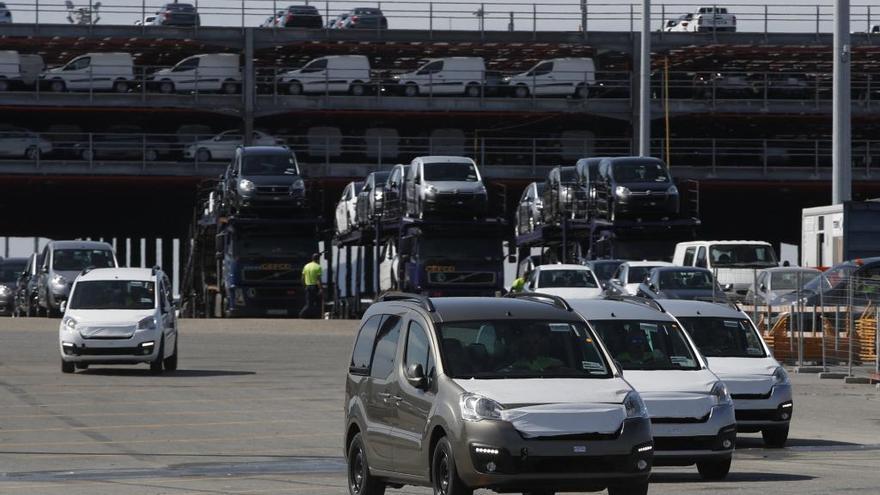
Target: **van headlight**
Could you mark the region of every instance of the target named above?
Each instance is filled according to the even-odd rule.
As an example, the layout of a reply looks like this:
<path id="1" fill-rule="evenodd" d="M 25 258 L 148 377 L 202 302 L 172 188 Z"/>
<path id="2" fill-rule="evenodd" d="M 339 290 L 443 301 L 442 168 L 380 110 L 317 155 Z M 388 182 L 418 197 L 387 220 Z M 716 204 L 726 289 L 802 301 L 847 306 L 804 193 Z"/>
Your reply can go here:
<path id="1" fill-rule="evenodd" d="M 731 397 L 726 386 L 720 381 L 715 383 L 710 392 L 714 399 L 715 399 L 716 405 L 724 405 L 732 403 Z"/>
<path id="2" fill-rule="evenodd" d="M 62 327 L 68 330 L 73 331 L 75 330 L 78 323 L 77 320 L 69 316 L 65 316 L 62 320 Z"/>
<path id="3" fill-rule="evenodd" d="M 140 320 L 137 325 L 137 330 L 155 330 L 157 327 L 157 323 L 155 317 L 149 316 Z"/>
<path id="4" fill-rule="evenodd" d="M 480 421 L 485 419 L 492 420 L 501 420 L 501 415 L 502 407 L 498 402 L 480 395 L 471 393 L 464 393 L 460 398 L 460 407 L 462 418 L 467 421 Z"/>
<path id="5" fill-rule="evenodd" d="M 623 403 L 626 413 L 626 418 L 648 418 L 648 413 L 647 407 L 639 393 L 635 391 L 631 391 L 626 396 Z"/>
<path id="6" fill-rule="evenodd" d="M 10 288 L 9 287 L 4 285 L 0 285 L 0 296 L 6 296 L 10 294 L 11 292 Z"/>
<path id="7" fill-rule="evenodd" d="M 790 380 L 788 374 L 783 367 L 779 366 L 774 371 L 772 375 L 774 381 L 774 385 L 786 385 L 790 383 Z"/>
<path id="8" fill-rule="evenodd" d="M 63 276 L 55 274 L 52 278 L 50 284 L 55 288 L 62 288 L 66 287 L 68 282 L 67 281 Z"/>
<path id="9" fill-rule="evenodd" d="M 300 178 L 293 182 L 292 187 L 294 189 L 304 189 L 304 183 L 303 179 Z"/>
<path id="10" fill-rule="evenodd" d="M 241 179 L 238 184 L 238 188 L 241 192 L 245 193 L 249 193 L 255 191 L 255 184 L 251 181 L 247 179 Z"/>
<path id="11" fill-rule="evenodd" d="M 667 195 L 677 195 L 680 193 L 675 185 L 671 185 L 666 191 Z"/>
<path id="12" fill-rule="evenodd" d="M 624 197 L 628 196 L 632 193 L 631 192 L 627 187 L 623 186 L 617 186 L 615 189 L 615 195 L 620 197 Z"/>

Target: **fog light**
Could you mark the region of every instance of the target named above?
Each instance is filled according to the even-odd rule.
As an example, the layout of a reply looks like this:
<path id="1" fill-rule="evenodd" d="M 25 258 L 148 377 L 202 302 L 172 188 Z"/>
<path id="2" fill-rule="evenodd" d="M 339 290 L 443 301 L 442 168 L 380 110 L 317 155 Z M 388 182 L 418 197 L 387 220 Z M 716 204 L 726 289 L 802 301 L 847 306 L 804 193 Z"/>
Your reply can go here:
<path id="1" fill-rule="evenodd" d="M 641 453 L 644 452 L 650 451 L 654 448 L 650 445 L 646 445 L 638 448 L 637 451 Z"/>
<path id="2" fill-rule="evenodd" d="M 495 471 L 497 467 L 495 463 L 493 462 L 488 462 L 485 467 L 486 467 L 486 471 L 491 473 Z"/>
<path id="3" fill-rule="evenodd" d="M 637 470 L 641 471 L 646 469 L 648 465 L 647 461 L 643 460 L 638 460 L 636 464 Z"/>
<path id="4" fill-rule="evenodd" d="M 728 449 L 732 447 L 732 443 L 729 439 L 725 439 L 724 441 L 723 439 L 722 445 L 724 449 Z"/>
<path id="5" fill-rule="evenodd" d="M 784 420 L 788 420 L 790 416 L 789 415 L 787 412 L 783 412 L 781 415 L 781 419 Z"/>

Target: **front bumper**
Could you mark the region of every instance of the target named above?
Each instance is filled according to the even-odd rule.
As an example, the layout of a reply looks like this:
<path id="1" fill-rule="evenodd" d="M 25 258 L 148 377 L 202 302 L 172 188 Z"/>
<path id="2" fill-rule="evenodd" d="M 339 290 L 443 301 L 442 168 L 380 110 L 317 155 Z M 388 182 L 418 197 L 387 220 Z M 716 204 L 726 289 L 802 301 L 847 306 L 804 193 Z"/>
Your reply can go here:
<path id="1" fill-rule="evenodd" d="M 707 417 L 698 419 L 688 418 L 652 418 L 652 426 L 655 449 L 654 464 L 660 466 L 675 466 L 690 465 L 702 460 L 721 459 L 730 458 L 734 449 L 737 427 L 735 421 L 733 405 L 713 406 Z"/>
<path id="2" fill-rule="evenodd" d="M 625 215 L 657 217 L 674 216 L 679 213 L 679 195 L 658 194 L 632 194 L 625 196 L 615 196 L 615 209 L 616 213 Z"/>
<path id="3" fill-rule="evenodd" d="M 792 389 L 790 384 L 773 386 L 769 394 L 765 395 L 753 394 L 749 395 L 739 394 L 733 394 L 736 421 L 738 431 L 748 433 L 761 431 L 767 429 L 782 428 L 788 426 L 793 415 Z"/>
<path id="4" fill-rule="evenodd" d="M 622 485 L 646 482 L 650 474 L 653 457 L 650 422 L 645 418 L 626 419 L 620 431 L 610 434 L 589 434 L 565 437 L 523 438 L 510 423 L 498 421 L 484 421 L 464 424 L 463 436 L 467 441 L 456 442 L 456 465 L 460 478 L 469 486 L 475 488 L 489 488 L 500 492 L 519 491 L 531 487 L 560 491 L 583 490 L 599 490 L 611 485 Z M 489 450 L 479 452 L 477 448 Z"/>
<path id="5" fill-rule="evenodd" d="M 436 193 L 426 195 L 424 203 L 424 213 L 454 213 L 462 215 L 468 215 L 483 216 L 487 213 L 488 207 L 488 203 L 486 195 L 482 194 L 452 194 Z"/>
<path id="6" fill-rule="evenodd" d="M 62 330 L 59 341 L 59 349 L 62 359 L 67 362 L 91 363 L 100 364 L 134 364 L 152 361 L 158 355 L 161 338 L 161 330 L 136 331 L 130 338 L 108 339 L 85 339 L 76 331 Z"/>
<path id="7" fill-rule="evenodd" d="M 306 206 L 305 192 L 301 189 L 292 192 L 270 192 L 266 193 L 260 192 L 252 193 L 246 196 L 239 194 L 237 203 L 240 209 L 300 209 Z"/>

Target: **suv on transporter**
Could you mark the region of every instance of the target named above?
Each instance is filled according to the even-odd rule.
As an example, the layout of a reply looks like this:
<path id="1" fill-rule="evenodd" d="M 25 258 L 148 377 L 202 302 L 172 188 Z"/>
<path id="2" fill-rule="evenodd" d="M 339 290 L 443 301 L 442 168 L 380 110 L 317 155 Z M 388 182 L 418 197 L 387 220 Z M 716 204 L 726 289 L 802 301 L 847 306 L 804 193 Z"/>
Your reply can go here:
<path id="1" fill-rule="evenodd" d="M 230 213 L 238 213 L 244 210 L 293 210 L 302 209 L 307 206 L 304 180 L 301 175 L 295 154 L 285 146 L 241 146 L 236 149 L 233 158 L 223 178 L 223 191 L 224 205 Z"/>
<path id="2" fill-rule="evenodd" d="M 389 293 L 366 311 L 355 342 L 346 382 L 345 415 L 345 448 L 350 495 L 382 494 L 387 486 L 418 485 L 431 486 L 435 495 L 471 494 L 477 488 L 534 493 L 609 489 L 610 494 L 646 494 L 653 455 L 651 432 L 644 402 L 626 381 L 593 331 L 561 298 L 539 294 L 521 295 L 515 298 L 429 298 L 412 294 Z"/>

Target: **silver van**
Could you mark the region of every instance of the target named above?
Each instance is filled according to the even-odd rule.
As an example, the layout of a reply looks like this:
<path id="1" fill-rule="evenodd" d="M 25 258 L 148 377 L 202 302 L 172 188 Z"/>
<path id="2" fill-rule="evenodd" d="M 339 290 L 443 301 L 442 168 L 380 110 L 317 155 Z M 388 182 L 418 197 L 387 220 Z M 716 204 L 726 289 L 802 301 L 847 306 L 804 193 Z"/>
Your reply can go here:
<path id="1" fill-rule="evenodd" d="M 651 429 L 643 399 L 625 380 L 593 330 L 559 297 L 534 294 L 512 298 L 430 297 L 390 292 L 367 310 L 356 338 L 346 381 L 345 404 L 345 451 L 350 495 L 383 494 L 386 487 L 431 486 L 435 495 L 463 495 L 482 487 L 501 492 L 548 493 L 567 491 L 597 491 L 608 488 L 610 495 L 646 494 L 653 456 Z"/>
<path id="2" fill-rule="evenodd" d="M 434 214 L 470 218 L 484 218 L 488 210 L 488 198 L 487 191 L 475 162 L 471 158 L 456 156 L 425 156 L 415 158 L 407 171 L 406 182 L 406 210 L 409 217 L 422 218 L 427 214 Z"/>
<path id="3" fill-rule="evenodd" d="M 38 307 L 50 317 L 60 316 L 61 303 L 67 300 L 71 286 L 78 275 L 86 268 L 117 268 L 118 264 L 111 245 L 105 242 L 85 241 L 51 241 L 45 247 L 41 255 L 43 262 L 38 275 L 37 290 Z"/>

